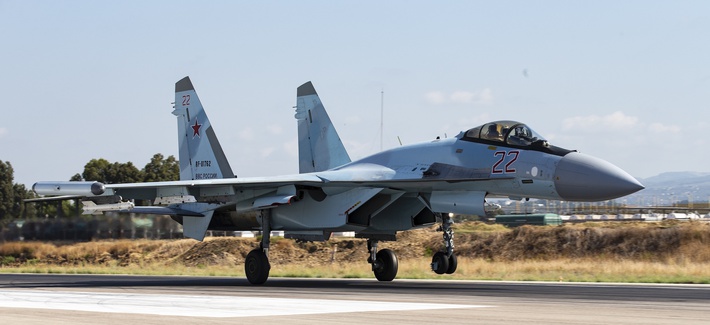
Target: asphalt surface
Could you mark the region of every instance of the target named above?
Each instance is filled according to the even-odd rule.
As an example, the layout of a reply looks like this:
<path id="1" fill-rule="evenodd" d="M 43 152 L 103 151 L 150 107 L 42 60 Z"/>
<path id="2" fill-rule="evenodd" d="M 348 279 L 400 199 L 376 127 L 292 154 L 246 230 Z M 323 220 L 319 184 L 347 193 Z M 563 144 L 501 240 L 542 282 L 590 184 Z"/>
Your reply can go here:
<path id="1" fill-rule="evenodd" d="M 468 324 L 665 324 L 673 323 L 694 324 L 710 324 L 710 285 L 657 285 L 467 281 L 419 280 L 397 280 L 387 283 L 366 279 L 296 279 L 270 278 L 264 286 L 252 286 L 243 278 L 151 276 L 62 275 L 0 274 L 0 323 L 19 322 L 23 324 L 78 324 L 113 323 L 163 324 L 173 321 L 189 324 L 281 323 L 296 324 L 368 323 L 401 324 L 425 323 Z"/>

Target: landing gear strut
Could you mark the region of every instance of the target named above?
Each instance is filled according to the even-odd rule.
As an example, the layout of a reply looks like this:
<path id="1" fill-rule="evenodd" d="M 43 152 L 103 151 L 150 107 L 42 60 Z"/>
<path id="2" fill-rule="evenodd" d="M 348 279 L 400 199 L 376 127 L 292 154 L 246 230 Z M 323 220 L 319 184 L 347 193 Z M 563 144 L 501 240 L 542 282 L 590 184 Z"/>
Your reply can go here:
<path id="1" fill-rule="evenodd" d="M 457 268 L 457 258 L 453 251 L 454 249 L 454 244 L 453 240 L 454 236 L 453 230 L 450 226 L 454 223 L 449 214 L 442 213 L 440 216 L 442 220 L 442 224 L 438 230 L 443 232 L 443 237 L 446 251 L 440 251 L 434 254 L 431 265 L 433 271 L 438 274 L 453 274 Z"/>
<path id="2" fill-rule="evenodd" d="M 270 242 L 270 235 L 271 231 L 270 222 L 271 209 L 266 209 L 262 214 L 262 239 L 260 245 L 260 247 L 253 250 L 247 255 L 245 262 L 245 273 L 248 280 L 251 284 L 260 285 L 265 283 L 268 279 L 270 268 L 270 264 L 268 260 L 268 254 Z"/>
<path id="3" fill-rule="evenodd" d="M 391 281 L 395 278 L 398 271 L 398 260 L 394 252 L 389 249 L 385 249 L 377 251 L 378 240 L 368 239 L 367 243 L 370 254 L 367 261 L 372 265 L 372 269 L 376 278 L 380 281 Z"/>

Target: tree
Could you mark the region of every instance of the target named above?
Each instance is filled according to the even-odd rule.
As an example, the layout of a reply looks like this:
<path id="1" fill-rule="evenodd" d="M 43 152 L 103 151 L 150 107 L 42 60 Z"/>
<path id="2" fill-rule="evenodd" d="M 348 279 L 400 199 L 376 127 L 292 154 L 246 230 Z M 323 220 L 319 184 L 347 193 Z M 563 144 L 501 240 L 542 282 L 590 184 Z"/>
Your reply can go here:
<path id="1" fill-rule="evenodd" d="M 37 211 L 33 204 L 25 204 L 24 200 L 27 199 L 35 198 L 35 195 L 33 191 L 27 189 L 24 184 L 19 184 L 15 183 L 13 186 L 13 193 L 14 191 L 12 214 L 13 217 L 31 217 L 36 215 Z"/>
<path id="2" fill-rule="evenodd" d="M 26 188 L 24 184 L 18 184 L 13 182 L 14 178 L 14 171 L 10 162 L 4 162 L 0 160 L 0 220 L 6 221 L 12 218 L 32 216 L 36 216 L 36 208 L 32 205 L 26 205 L 24 201 L 26 199 L 35 198 L 34 192 Z"/>
<path id="3" fill-rule="evenodd" d="M 142 171 L 137 168 L 134 164 L 130 161 L 126 163 L 120 163 L 116 162 L 111 165 L 108 173 L 106 183 L 110 184 L 125 183 L 134 183 L 143 181 L 143 176 Z"/>
<path id="4" fill-rule="evenodd" d="M 109 168 L 110 164 L 106 159 L 101 158 L 99 159 L 93 159 L 88 162 L 84 167 L 82 175 L 83 179 L 87 181 L 100 181 L 104 182 L 107 178 L 106 175 Z"/>
<path id="5" fill-rule="evenodd" d="M 143 182 L 170 181 L 179 180 L 179 165 L 177 160 L 171 155 L 165 160 L 163 154 L 157 153 L 152 157 L 150 161 L 143 169 Z"/>
<path id="6" fill-rule="evenodd" d="M 12 215 L 14 197 L 15 197 L 13 185 L 14 171 L 10 162 L 4 162 L 0 159 L 0 219 L 10 218 Z"/>
<path id="7" fill-rule="evenodd" d="M 82 174 L 83 179 L 87 181 L 98 181 L 107 184 L 141 182 L 143 178 L 142 172 L 135 167 L 132 162 L 122 163 L 116 162 L 112 164 L 105 159 L 102 158 L 98 159 L 93 159 L 84 166 L 84 170 Z M 79 175 L 75 175 L 71 178 L 74 180 Z"/>
<path id="8" fill-rule="evenodd" d="M 89 181 L 98 181 L 107 184 L 165 181 L 179 180 L 179 165 L 177 160 L 171 154 L 166 160 L 162 154 L 156 153 L 141 171 L 136 168 L 132 162 L 122 163 L 117 162 L 111 163 L 104 158 L 90 160 L 84 167 L 84 171 L 81 175 L 77 174 L 71 177 L 70 181 L 78 181 L 82 180 Z"/>
<path id="9" fill-rule="evenodd" d="M 97 181 L 108 184 L 146 182 L 165 181 L 173 181 L 179 179 L 179 163 L 176 158 L 172 155 L 166 158 L 160 153 L 156 153 L 141 171 L 132 162 L 122 163 L 116 162 L 112 163 L 102 158 L 90 160 L 85 166 L 82 174 L 76 174 L 70 178 L 71 181 L 78 181 L 82 180 L 89 181 Z"/>
<path id="10" fill-rule="evenodd" d="M 131 162 L 122 163 L 116 162 L 112 163 L 103 158 L 90 160 L 85 166 L 82 174 L 76 174 L 71 177 L 70 181 L 98 181 L 106 184 L 129 183 L 148 181 L 170 181 L 179 179 L 179 164 L 175 157 L 171 155 L 166 160 L 162 154 L 157 152 L 141 171 Z M 40 213 L 51 215 L 71 215 L 77 207 L 67 200 L 60 203 L 53 203 L 49 202 L 33 204 L 25 204 L 23 200 L 35 197 L 35 193 L 27 188 L 22 184 L 13 183 L 14 177 L 14 171 L 10 162 L 4 162 L 0 159 L 0 221 L 16 217 L 33 217 Z"/>

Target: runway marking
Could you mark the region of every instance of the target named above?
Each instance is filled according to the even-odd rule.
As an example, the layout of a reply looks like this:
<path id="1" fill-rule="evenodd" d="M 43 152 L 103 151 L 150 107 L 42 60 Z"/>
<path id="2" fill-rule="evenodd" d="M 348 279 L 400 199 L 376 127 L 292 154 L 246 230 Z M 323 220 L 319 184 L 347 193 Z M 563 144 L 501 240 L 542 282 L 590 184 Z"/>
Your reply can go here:
<path id="1" fill-rule="evenodd" d="M 491 307 L 480 305 L 464 305 L 429 303 L 414 303 L 352 300 L 272 298 L 233 296 L 200 296 L 178 295 L 138 294 L 23 290 L 0 290 L 0 308 L 25 308 L 135 314 L 165 315 L 197 317 L 241 317 L 274 316 L 361 312 L 422 310 Z"/>

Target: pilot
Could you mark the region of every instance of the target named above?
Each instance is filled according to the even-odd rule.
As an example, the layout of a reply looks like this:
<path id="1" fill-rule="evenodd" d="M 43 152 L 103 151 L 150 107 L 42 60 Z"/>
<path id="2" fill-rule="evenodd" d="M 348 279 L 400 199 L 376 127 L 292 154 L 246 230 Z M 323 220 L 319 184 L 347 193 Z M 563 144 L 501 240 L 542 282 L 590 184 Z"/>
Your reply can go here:
<path id="1" fill-rule="evenodd" d="M 496 124 L 489 124 L 486 136 L 488 140 L 498 141 L 502 141 L 502 137 L 500 133 L 498 132 Z"/>
<path id="2" fill-rule="evenodd" d="M 514 128 L 514 129 L 508 137 L 507 143 L 515 145 L 529 145 L 530 143 L 529 138 L 526 133 L 524 127 L 518 126 Z"/>

